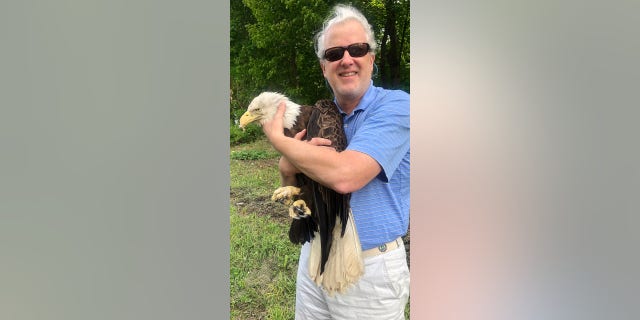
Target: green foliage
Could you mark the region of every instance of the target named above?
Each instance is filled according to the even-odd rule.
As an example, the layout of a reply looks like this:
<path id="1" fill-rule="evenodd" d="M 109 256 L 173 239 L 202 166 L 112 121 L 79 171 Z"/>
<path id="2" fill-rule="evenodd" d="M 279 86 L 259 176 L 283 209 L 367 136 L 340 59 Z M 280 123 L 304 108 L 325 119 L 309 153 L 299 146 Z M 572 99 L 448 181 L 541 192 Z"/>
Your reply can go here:
<path id="1" fill-rule="evenodd" d="M 276 152 L 270 152 L 263 150 L 240 150 L 238 151 L 231 151 L 231 159 L 238 160 L 255 160 L 270 159 L 277 158 L 281 155 Z"/>
<path id="2" fill-rule="evenodd" d="M 332 93 L 324 81 L 314 49 L 313 39 L 331 9 L 338 1 L 302 0 L 231 0 L 230 60 L 231 100 L 231 120 L 237 120 L 252 99 L 263 91 L 275 91 L 283 93 L 298 103 L 311 104 L 320 99 L 332 97 Z M 378 75 L 373 79 L 375 85 L 387 88 L 398 88 L 409 92 L 409 0 L 357 0 L 350 3 L 362 11 L 372 24 L 380 50 L 376 54 L 376 62 L 379 68 Z M 384 30 L 395 30 L 390 33 Z"/>
<path id="3" fill-rule="evenodd" d="M 236 145 L 244 143 L 249 143 L 255 141 L 260 138 L 265 136 L 264 134 L 259 126 L 255 125 L 249 125 L 245 127 L 245 131 L 241 129 L 236 125 L 231 124 L 230 127 L 230 145 Z"/>

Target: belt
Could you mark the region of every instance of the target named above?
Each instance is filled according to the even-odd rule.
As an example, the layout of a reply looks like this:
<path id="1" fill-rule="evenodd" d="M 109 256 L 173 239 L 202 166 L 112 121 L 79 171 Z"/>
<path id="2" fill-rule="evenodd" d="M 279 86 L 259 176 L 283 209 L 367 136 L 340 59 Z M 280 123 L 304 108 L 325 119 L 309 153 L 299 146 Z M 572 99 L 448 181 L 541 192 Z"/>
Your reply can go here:
<path id="1" fill-rule="evenodd" d="M 387 252 L 395 249 L 399 247 L 403 242 L 402 237 L 395 238 L 396 239 L 386 243 L 370 249 L 362 251 L 362 257 L 364 258 L 371 257 L 383 254 Z"/>

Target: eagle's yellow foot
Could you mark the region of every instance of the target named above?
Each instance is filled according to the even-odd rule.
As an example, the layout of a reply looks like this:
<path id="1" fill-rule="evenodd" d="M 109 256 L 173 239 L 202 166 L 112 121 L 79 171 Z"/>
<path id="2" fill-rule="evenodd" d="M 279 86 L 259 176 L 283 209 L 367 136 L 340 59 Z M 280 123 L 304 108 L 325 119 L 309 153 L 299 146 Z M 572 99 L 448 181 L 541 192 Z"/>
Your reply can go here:
<path id="1" fill-rule="evenodd" d="M 299 195 L 301 191 L 300 188 L 292 186 L 286 186 L 276 189 L 273 193 L 273 194 L 271 198 L 272 201 L 276 201 L 282 203 L 286 205 L 290 205 L 292 203 L 293 199 L 294 196 Z"/>
<path id="2" fill-rule="evenodd" d="M 293 219 L 297 219 L 306 218 L 306 217 L 311 215 L 311 211 L 307 206 L 304 200 L 298 200 L 294 202 L 293 203 L 289 209 L 289 214 Z"/>

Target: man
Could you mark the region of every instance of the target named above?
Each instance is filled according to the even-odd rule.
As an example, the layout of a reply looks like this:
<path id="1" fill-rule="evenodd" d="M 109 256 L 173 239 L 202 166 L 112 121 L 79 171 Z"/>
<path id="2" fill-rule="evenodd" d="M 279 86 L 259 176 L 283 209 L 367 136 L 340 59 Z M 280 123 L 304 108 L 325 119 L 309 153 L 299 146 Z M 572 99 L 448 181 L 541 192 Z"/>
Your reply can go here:
<path id="1" fill-rule="evenodd" d="M 341 193 L 352 193 L 351 208 L 363 251 L 365 272 L 359 281 L 345 293 L 329 296 L 308 277 L 307 266 L 310 244 L 306 243 L 301 250 L 297 279 L 296 302 L 296 319 L 404 319 L 404 310 L 409 294 L 409 274 L 404 246 L 401 237 L 406 234 L 409 221 L 409 94 L 398 90 L 387 90 L 373 86 L 372 78 L 376 45 L 372 29 L 365 17 L 351 6 L 337 5 L 316 37 L 317 53 L 322 71 L 334 94 L 336 102 L 343 116 L 348 145 L 344 151 L 338 153 L 332 148 L 322 147 L 330 142 L 317 138 L 309 142 L 303 141 L 304 130 L 294 138 L 284 137 L 282 120 L 284 104 L 280 106 L 274 120 L 263 123 L 263 131 L 272 144 L 282 155 L 279 165 L 283 185 L 294 185 L 296 172 L 302 172 L 316 181 Z"/>

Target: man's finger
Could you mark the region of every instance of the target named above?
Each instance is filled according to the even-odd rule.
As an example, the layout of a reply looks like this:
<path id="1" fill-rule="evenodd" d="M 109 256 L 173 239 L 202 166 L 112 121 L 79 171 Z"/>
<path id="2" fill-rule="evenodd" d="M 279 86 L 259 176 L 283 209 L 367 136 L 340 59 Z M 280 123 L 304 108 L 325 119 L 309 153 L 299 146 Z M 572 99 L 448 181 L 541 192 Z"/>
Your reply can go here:
<path id="1" fill-rule="evenodd" d="M 282 118 L 286 110 L 286 103 L 283 101 L 282 100 L 278 106 L 278 107 L 276 115 L 278 118 Z"/>
<path id="2" fill-rule="evenodd" d="M 270 137 L 269 132 L 275 130 L 280 131 L 282 126 L 284 114 L 286 109 L 286 105 L 283 100 L 278 106 L 276 113 L 273 118 L 269 120 L 264 120 L 266 119 L 261 120 L 263 131 L 268 138 Z"/>
<path id="3" fill-rule="evenodd" d="M 306 129 L 304 129 L 299 132 L 295 134 L 294 138 L 298 140 L 302 140 L 303 138 L 306 134 Z"/>
<path id="4" fill-rule="evenodd" d="M 330 146 L 332 142 L 331 141 L 331 140 L 324 138 L 315 137 L 310 140 L 309 141 L 310 144 L 317 146 Z"/>

